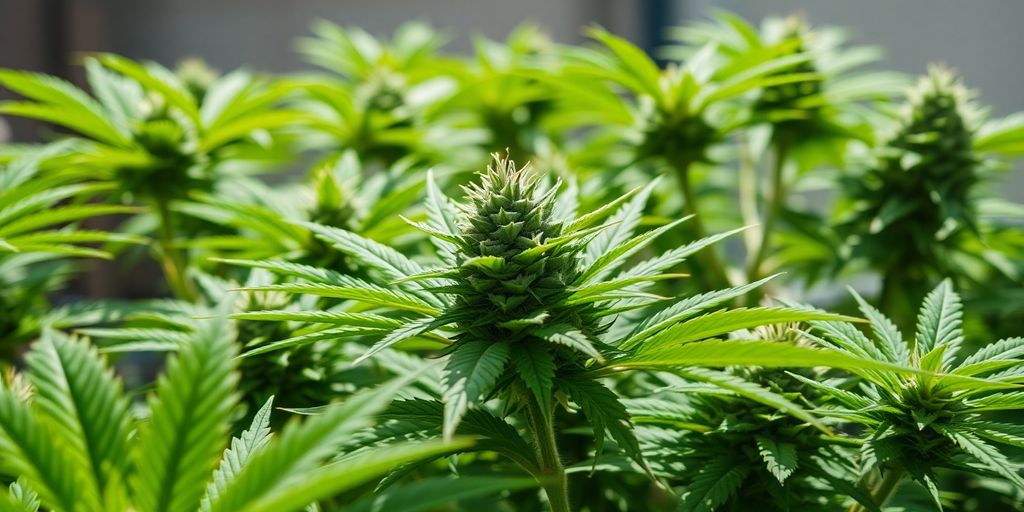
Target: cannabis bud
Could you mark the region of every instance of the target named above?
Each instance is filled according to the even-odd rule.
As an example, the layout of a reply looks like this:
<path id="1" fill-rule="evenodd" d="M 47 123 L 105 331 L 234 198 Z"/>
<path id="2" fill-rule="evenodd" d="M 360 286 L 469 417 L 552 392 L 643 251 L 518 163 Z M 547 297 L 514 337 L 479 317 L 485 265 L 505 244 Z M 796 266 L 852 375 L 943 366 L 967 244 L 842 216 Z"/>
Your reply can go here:
<path id="1" fill-rule="evenodd" d="M 882 147 L 864 176 L 848 182 L 855 202 L 853 213 L 845 226 L 851 238 L 854 257 L 863 257 L 888 274 L 904 274 L 911 269 L 918 274 L 907 276 L 910 281 L 901 285 L 919 288 L 918 295 L 922 296 L 930 281 L 930 274 L 942 274 L 948 261 L 948 251 L 957 249 L 957 234 L 976 223 L 971 193 L 980 176 L 980 161 L 973 152 L 973 106 L 970 101 L 970 94 L 948 70 L 934 66 L 909 94 L 906 113 L 894 134 Z"/>
<path id="2" fill-rule="evenodd" d="M 580 311 L 560 303 L 569 293 L 569 287 L 579 276 L 578 256 L 580 244 L 554 244 L 563 233 L 562 224 L 554 219 L 552 205 L 556 188 L 542 190 L 536 177 L 527 166 L 517 170 L 513 161 L 497 159 L 478 183 L 465 187 L 468 202 L 463 205 L 457 254 L 458 271 L 455 275 L 456 313 L 461 328 L 472 337 L 488 339 L 526 336 L 529 326 L 553 321 L 566 322 L 586 331 L 594 331 L 595 322 Z"/>

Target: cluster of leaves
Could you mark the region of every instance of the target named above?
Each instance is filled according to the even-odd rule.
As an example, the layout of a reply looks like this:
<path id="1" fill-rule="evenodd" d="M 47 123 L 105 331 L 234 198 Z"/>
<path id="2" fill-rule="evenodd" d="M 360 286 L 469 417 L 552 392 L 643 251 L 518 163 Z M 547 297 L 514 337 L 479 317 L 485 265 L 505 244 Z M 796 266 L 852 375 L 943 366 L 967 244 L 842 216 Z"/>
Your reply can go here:
<path id="1" fill-rule="evenodd" d="M 63 129 L 52 143 L 0 145 L 0 352 L 10 369 L 0 387 L 0 473 L 11 488 L 0 496 L 0 510 L 554 510 L 890 510 L 894 507 L 1020 511 L 1024 487 L 1020 464 L 1024 341 L 1019 336 L 1023 209 L 991 194 L 994 172 L 1024 152 L 1024 117 L 991 120 L 952 71 L 935 68 L 897 104 L 905 79 L 899 74 L 862 70 L 879 52 L 847 45 L 843 31 L 791 17 L 754 25 L 724 12 L 671 31 L 663 68 L 641 48 L 596 26 L 587 30 L 591 44 L 560 47 L 531 26 L 518 28 L 503 42 L 478 38 L 472 59 L 443 53 L 446 37 L 419 23 L 402 26 L 389 41 L 323 21 L 297 47 L 319 71 L 274 77 L 240 70 L 221 75 L 193 60 L 174 70 L 103 53 L 83 59 L 89 92 L 47 75 L 0 69 L 0 85 L 24 98 L 0 103 L 0 113 L 43 121 Z M 113 259 L 134 276 L 149 276 L 147 252 L 163 272 L 144 300 L 69 300 L 65 284 L 85 258 Z M 871 299 L 809 296 L 807 285 L 867 275 L 882 283 Z M 167 367 L 152 386 L 135 375 L 152 363 L 141 352 L 165 354 Z M 314 161 L 308 175 L 259 176 Z M 108 357 L 129 377 L 126 392 Z"/>

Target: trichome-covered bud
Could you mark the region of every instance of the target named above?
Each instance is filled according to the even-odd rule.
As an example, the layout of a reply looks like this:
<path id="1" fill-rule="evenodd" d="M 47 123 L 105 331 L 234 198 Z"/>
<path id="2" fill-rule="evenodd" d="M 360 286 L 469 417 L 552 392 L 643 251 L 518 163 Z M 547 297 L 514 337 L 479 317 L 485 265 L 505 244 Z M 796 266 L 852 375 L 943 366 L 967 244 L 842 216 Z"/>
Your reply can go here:
<path id="1" fill-rule="evenodd" d="M 569 287 L 579 275 L 578 257 L 579 243 L 554 244 L 562 234 L 562 223 L 554 219 L 553 204 L 556 188 L 544 189 L 528 165 L 518 170 L 512 161 L 495 157 L 495 163 L 482 176 L 479 182 L 465 188 L 468 201 L 463 204 L 457 255 L 458 270 L 455 279 L 458 284 L 457 309 L 462 327 L 490 337 L 501 331 L 512 336 L 529 325 L 549 323 L 553 316 L 565 317 L 574 327 L 583 328 L 585 322 L 561 301 L 570 294 Z"/>

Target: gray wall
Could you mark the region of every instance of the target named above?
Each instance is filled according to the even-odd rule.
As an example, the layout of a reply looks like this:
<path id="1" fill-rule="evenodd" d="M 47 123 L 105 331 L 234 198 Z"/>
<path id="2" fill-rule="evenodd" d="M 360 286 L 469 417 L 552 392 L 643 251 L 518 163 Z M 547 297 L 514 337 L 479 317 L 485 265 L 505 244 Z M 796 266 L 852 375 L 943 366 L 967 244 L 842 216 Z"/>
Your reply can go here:
<path id="1" fill-rule="evenodd" d="M 636 29 L 628 25 L 628 17 L 606 15 L 615 3 L 580 0 L 518 0 L 514 1 L 396 0 L 352 1 L 310 0 L 291 1 L 273 0 L 183 0 L 165 1 L 105 0 L 109 7 L 110 47 L 131 56 L 173 62 L 188 56 L 201 56 L 215 66 L 227 69 L 243 64 L 270 71 L 286 71 L 304 67 L 292 48 L 295 38 L 308 34 L 311 20 L 324 18 L 346 26 L 358 26 L 378 35 L 386 35 L 403 22 L 411 20 L 426 21 L 446 31 L 453 38 L 451 49 L 469 51 L 471 37 L 477 34 L 501 39 L 514 27 L 525 21 L 537 24 L 560 41 L 572 42 L 580 40 L 580 28 L 590 20 L 606 20 L 632 33 Z M 627 6 L 638 2 L 620 2 L 619 6 Z"/>

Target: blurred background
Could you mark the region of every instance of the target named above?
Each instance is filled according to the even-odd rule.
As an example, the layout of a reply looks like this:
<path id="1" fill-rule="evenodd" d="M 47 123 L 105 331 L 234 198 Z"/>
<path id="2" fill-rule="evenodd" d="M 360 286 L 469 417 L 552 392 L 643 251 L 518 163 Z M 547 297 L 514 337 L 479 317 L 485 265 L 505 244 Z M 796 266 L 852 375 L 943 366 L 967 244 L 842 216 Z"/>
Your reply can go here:
<path id="1" fill-rule="evenodd" d="M 0 66 L 59 74 L 80 83 L 75 52 L 107 50 L 137 59 L 151 59 L 170 66 L 188 57 L 200 56 L 221 72 L 242 66 L 265 71 L 291 71 L 306 67 L 293 51 L 293 40 L 308 33 L 311 22 L 317 18 L 360 27 L 379 35 L 387 34 L 404 21 L 423 20 L 445 30 L 452 38 L 449 51 L 468 51 L 474 34 L 502 38 L 515 26 L 526 21 L 541 26 L 555 41 L 581 42 L 581 28 L 596 23 L 647 48 L 657 48 L 665 27 L 702 17 L 715 8 L 729 9 L 754 22 L 771 15 L 802 14 L 813 24 L 846 26 L 854 42 L 878 45 L 886 50 L 886 58 L 876 66 L 916 74 L 924 73 L 929 62 L 942 62 L 959 70 L 997 117 L 1024 110 L 1024 66 L 1019 66 L 1019 56 L 1024 47 L 1024 33 L 1019 26 L 1024 19 L 1024 2 L 1017 0 L 980 0 L 968 3 L 958 0 L 862 0 L 855 2 L 818 2 L 811 0 L 520 0 L 513 2 L 497 0 L 377 0 L 371 1 L 311 0 L 0 0 Z M 21 120 L 8 120 L 8 136 L 20 141 L 36 140 L 41 134 L 40 126 Z M 1024 175 L 1019 168 L 1009 180 L 1008 197 L 1024 200 Z"/>

